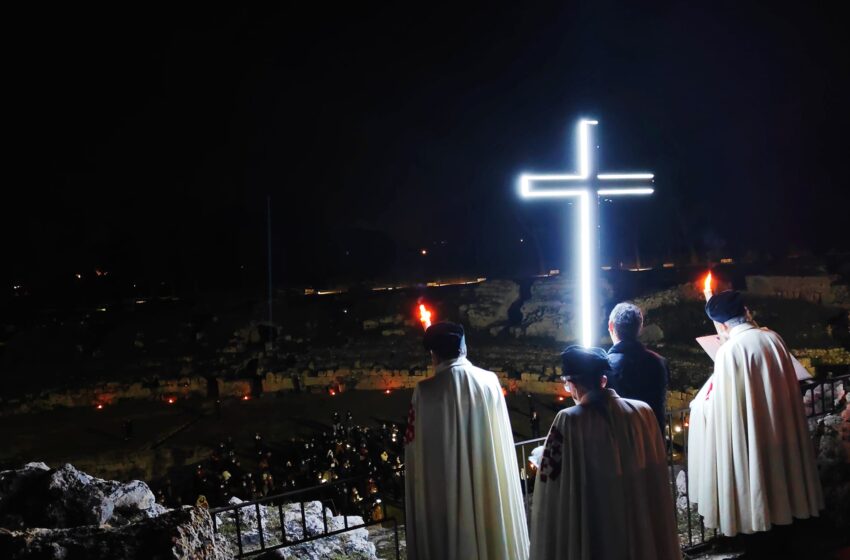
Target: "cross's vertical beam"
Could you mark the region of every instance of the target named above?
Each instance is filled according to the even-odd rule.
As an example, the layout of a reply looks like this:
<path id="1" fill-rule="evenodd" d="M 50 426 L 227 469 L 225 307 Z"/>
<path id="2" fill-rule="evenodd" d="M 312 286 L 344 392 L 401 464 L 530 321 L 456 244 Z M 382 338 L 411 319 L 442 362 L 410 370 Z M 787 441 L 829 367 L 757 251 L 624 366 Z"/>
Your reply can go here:
<path id="1" fill-rule="evenodd" d="M 591 207 L 590 192 L 584 189 L 579 196 L 580 230 L 580 288 L 581 292 L 580 327 L 581 344 L 587 348 L 593 345 L 593 314 L 594 304 L 593 275 L 596 271 L 593 256 L 594 234 L 593 213 Z"/>
<path id="2" fill-rule="evenodd" d="M 594 288 L 594 276 L 597 271 L 593 248 L 597 238 L 594 233 L 596 228 L 591 196 L 595 194 L 597 201 L 599 196 L 640 195 L 652 194 L 655 190 L 650 186 L 655 176 L 651 173 L 597 173 L 592 156 L 590 134 L 590 127 L 599 124 L 596 120 L 580 119 L 577 129 L 577 141 L 578 173 L 566 174 L 521 174 L 519 178 L 519 194 L 525 198 L 578 198 L 579 226 L 579 254 L 578 279 L 580 299 L 578 317 L 579 341 L 584 346 L 592 346 L 594 339 L 596 292 Z M 540 184 L 543 188 L 534 189 L 535 184 Z"/>

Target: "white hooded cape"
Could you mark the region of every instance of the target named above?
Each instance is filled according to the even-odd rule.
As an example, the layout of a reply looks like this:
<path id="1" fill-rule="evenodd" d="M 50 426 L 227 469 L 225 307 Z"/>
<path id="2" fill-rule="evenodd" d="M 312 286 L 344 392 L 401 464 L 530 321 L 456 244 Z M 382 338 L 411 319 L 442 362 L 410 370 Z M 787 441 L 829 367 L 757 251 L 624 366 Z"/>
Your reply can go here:
<path id="1" fill-rule="evenodd" d="M 824 504 L 814 454 L 814 448 L 805 420 L 801 392 L 790 355 L 783 341 L 775 332 L 746 323 L 732 328 L 729 339 L 717 351 L 714 372 L 692 402 L 688 443 L 689 494 L 692 503 L 696 503 L 707 527 L 719 529 L 725 536 L 769 530 L 772 525 L 789 525 L 795 517 L 803 519 L 818 515 Z"/>
<path id="2" fill-rule="evenodd" d="M 473 366 L 465 357 L 438 364 L 434 377 L 419 382 L 414 390 L 406 438 L 406 507 L 407 557 L 412 560 L 527 560 L 529 543 L 516 454 L 507 409 L 501 387 L 495 374 Z"/>
<path id="3" fill-rule="evenodd" d="M 531 560 L 670 560 L 682 558 L 675 523 L 672 493 L 666 465 L 664 444 L 652 409 L 644 402 L 620 398 L 611 388 L 586 395 L 579 405 L 559 412 L 547 437 L 542 460 L 535 483 L 532 508 L 531 537 Z"/>

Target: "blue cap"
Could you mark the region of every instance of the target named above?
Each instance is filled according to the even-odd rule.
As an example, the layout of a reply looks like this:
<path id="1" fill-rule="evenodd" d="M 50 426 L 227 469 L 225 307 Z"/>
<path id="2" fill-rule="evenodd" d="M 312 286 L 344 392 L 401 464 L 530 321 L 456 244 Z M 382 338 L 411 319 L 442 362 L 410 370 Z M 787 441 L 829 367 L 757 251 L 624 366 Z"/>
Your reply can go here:
<path id="1" fill-rule="evenodd" d="M 709 318 L 718 323 L 724 323 L 729 320 L 746 314 L 746 309 L 743 298 L 740 292 L 733 290 L 727 290 L 712 296 L 706 303 L 705 309 Z"/>
<path id="2" fill-rule="evenodd" d="M 564 350 L 561 354 L 564 378 L 567 380 L 588 380 L 597 379 L 611 370 L 608 360 L 607 353 L 600 348 L 571 345 Z"/>
<path id="3" fill-rule="evenodd" d="M 465 351 L 465 334 L 462 325 L 450 322 L 441 322 L 431 325 L 425 332 L 423 343 L 426 350 L 433 351 L 440 356 L 447 357 L 457 355 Z"/>

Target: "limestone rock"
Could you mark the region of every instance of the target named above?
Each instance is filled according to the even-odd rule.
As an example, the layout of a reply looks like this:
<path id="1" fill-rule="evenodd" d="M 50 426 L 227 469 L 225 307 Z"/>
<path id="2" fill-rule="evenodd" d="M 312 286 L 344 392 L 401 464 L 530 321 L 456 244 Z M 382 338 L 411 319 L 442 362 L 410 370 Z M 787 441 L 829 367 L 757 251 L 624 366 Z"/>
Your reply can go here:
<path id="1" fill-rule="evenodd" d="M 685 511 L 688 507 L 687 494 L 688 496 L 687 475 L 684 468 L 681 468 L 675 479 L 676 487 L 676 507 L 681 511 Z"/>
<path id="2" fill-rule="evenodd" d="M 324 533 L 324 523 L 327 522 L 327 532 L 343 530 L 347 521 L 341 516 L 334 516 L 331 510 L 318 501 L 305 502 L 305 515 L 303 523 L 299 504 L 284 504 L 282 508 L 283 514 L 283 532 L 281 528 L 281 519 L 277 507 L 260 505 L 260 517 L 265 546 L 274 546 L 281 543 L 281 536 L 284 532 L 289 541 L 303 538 L 306 524 L 306 536 L 316 536 Z M 304 558 L 320 560 L 331 558 L 350 558 L 364 560 L 377 560 L 375 545 L 369 539 L 369 532 L 364 528 L 316 540 L 279 550 L 266 556 L 274 558 Z M 260 537 L 256 507 L 241 508 L 239 515 L 241 542 L 244 551 L 256 550 L 260 543 Z M 216 521 L 220 534 L 226 538 L 234 550 L 238 549 L 238 539 L 236 533 L 236 515 L 232 512 L 217 513 Z M 348 527 L 364 523 L 360 516 L 347 516 Z M 230 501 L 232 504 L 241 503 L 237 498 Z"/>
<path id="3" fill-rule="evenodd" d="M 471 289 L 472 293 L 470 299 L 472 303 L 461 305 L 460 310 L 470 327 L 477 329 L 488 329 L 493 326 L 508 321 L 508 311 L 511 306 L 520 296 L 520 288 L 517 283 L 509 280 L 490 280 L 481 283 Z"/>
<path id="4" fill-rule="evenodd" d="M 234 557 L 225 540 L 215 537 L 209 513 L 201 508 L 187 507 L 170 511 L 159 516 L 121 527 L 93 526 L 53 529 L 38 528 L 21 531 L 0 531 L 0 557 L 11 560 L 62 560 L 80 558 L 91 560 L 105 560 L 124 559 L 128 560 L 157 559 L 227 560 Z"/>
<path id="5" fill-rule="evenodd" d="M 549 338 L 561 342 L 574 341 L 576 337 L 573 331 L 574 317 L 573 312 L 574 286 L 563 277 L 540 279 L 531 285 L 531 297 L 523 303 L 521 308 L 522 318 L 522 328 L 512 331 L 520 336 Z"/>
<path id="6" fill-rule="evenodd" d="M 828 276 L 754 276 L 746 276 L 747 291 L 751 294 L 755 295 L 788 299 L 802 299 L 816 303 L 830 304 L 834 302 L 835 296 L 831 284 L 835 278 Z"/>
<path id="7" fill-rule="evenodd" d="M 10 528 L 23 527 L 29 519 L 41 515 L 38 506 L 33 507 L 28 501 L 28 496 L 39 492 L 50 472 L 49 466 L 40 462 L 30 462 L 20 469 L 10 470 L 0 472 L 0 526 Z"/>
<path id="8" fill-rule="evenodd" d="M 145 483 L 137 480 L 123 483 L 95 478 L 67 464 L 58 469 L 50 470 L 44 463 L 29 463 L 21 469 L 0 472 L 0 523 L 7 527 L 35 527 L 66 528 L 87 525 L 116 525 L 127 524 L 140 519 L 156 517 L 165 510 L 155 502 L 154 495 Z"/>
<path id="9" fill-rule="evenodd" d="M 663 307 L 670 306 L 674 306 L 684 302 L 701 300 L 704 296 L 698 290 L 694 283 L 688 283 L 664 290 L 652 293 L 642 297 L 635 299 L 631 302 L 640 307 L 644 315 L 653 310 Z"/>
<path id="10" fill-rule="evenodd" d="M 846 395 L 842 394 L 842 401 L 845 405 L 841 414 L 830 414 L 818 419 L 814 426 L 814 436 L 817 453 L 817 461 L 826 504 L 826 514 L 831 517 L 836 526 L 844 531 L 850 530 L 850 511 L 847 505 L 850 501 L 850 408 L 846 404 Z"/>

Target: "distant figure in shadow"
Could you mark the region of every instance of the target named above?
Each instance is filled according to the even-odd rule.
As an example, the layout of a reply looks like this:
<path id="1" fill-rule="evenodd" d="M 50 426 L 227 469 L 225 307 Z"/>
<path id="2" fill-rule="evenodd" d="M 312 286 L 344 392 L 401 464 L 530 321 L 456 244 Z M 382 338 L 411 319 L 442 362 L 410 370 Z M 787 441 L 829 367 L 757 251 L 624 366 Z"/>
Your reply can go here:
<path id="1" fill-rule="evenodd" d="M 663 438 L 666 422 L 666 402 L 669 371 L 667 359 L 647 349 L 638 339 L 643 326 L 643 315 L 639 307 L 633 304 L 624 302 L 616 305 L 609 315 L 608 330 L 614 344 L 607 352 L 611 370 L 608 376 L 607 387 L 614 390 L 623 398 L 643 401 L 651 407 L 656 418 Z"/>

